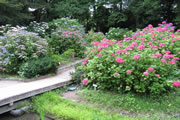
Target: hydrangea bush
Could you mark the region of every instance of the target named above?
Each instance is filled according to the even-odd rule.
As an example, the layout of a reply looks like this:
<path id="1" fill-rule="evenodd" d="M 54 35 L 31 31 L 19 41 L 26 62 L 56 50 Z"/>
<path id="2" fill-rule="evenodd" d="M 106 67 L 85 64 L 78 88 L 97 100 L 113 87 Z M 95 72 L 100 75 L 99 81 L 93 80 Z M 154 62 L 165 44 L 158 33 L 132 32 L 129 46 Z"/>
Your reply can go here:
<path id="1" fill-rule="evenodd" d="M 16 28 L 14 28 L 6 33 L 5 36 L 1 37 L 0 38 L 0 71 L 5 72 L 13 72 L 17 73 L 18 70 L 20 65 L 24 62 L 30 59 L 35 58 L 41 57 L 47 54 L 48 50 L 47 48 L 48 46 L 47 40 L 43 39 L 36 34 L 37 33 L 28 32 L 24 30 Z"/>
<path id="2" fill-rule="evenodd" d="M 83 51 L 84 50 L 83 41 L 84 39 L 82 33 L 79 31 L 64 31 L 58 30 L 60 31 L 54 32 L 52 33 L 51 38 L 49 41 L 49 44 L 53 50 L 55 54 L 61 54 L 65 51 L 69 49 L 74 49 L 76 57 L 77 56 L 82 56 L 83 54 L 82 50 Z"/>
<path id="3" fill-rule="evenodd" d="M 14 31 L 23 30 L 28 29 L 26 27 L 22 26 L 18 26 L 18 25 L 14 27 L 12 25 L 8 24 L 5 25 L 1 26 L 0 27 L 0 36 L 4 36 L 7 32 Z"/>
<path id="4" fill-rule="evenodd" d="M 44 38 L 48 33 L 47 32 L 49 28 L 48 23 L 47 22 L 43 22 L 37 23 L 36 21 L 32 21 L 34 22 L 31 22 L 27 28 L 28 31 L 38 33 L 39 35 L 40 36 Z"/>
<path id="5" fill-rule="evenodd" d="M 150 25 L 142 30 L 137 32 L 131 37 L 126 37 L 122 40 L 118 41 L 113 40 L 109 40 L 105 38 L 100 42 L 93 42 L 93 47 L 89 48 L 87 52 L 87 57 L 80 68 L 83 70 L 86 82 L 87 85 L 92 86 L 93 84 L 97 84 L 99 89 L 105 89 L 112 90 L 121 91 L 125 92 L 130 91 L 143 94 L 159 95 L 171 89 L 173 83 L 168 79 L 174 72 L 177 68 L 177 63 L 179 62 L 180 52 L 180 35 L 174 33 L 174 27 L 164 22 L 160 25 L 158 27 L 154 27 Z M 177 31 L 180 32 L 180 30 Z"/>

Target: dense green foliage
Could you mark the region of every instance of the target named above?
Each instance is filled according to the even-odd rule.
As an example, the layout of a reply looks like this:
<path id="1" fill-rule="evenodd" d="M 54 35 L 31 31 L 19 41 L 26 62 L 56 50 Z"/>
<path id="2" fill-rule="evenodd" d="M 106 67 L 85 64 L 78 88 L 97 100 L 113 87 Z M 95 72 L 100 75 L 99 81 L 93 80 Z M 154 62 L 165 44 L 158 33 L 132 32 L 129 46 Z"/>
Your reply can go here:
<path id="1" fill-rule="evenodd" d="M 23 24 L 27 25 L 31 21 L 35 21 L 39 22 L 44 21 L 48 22 L 54 20 L 52 19 L 67 17 L 79 20 L 81 24 L 83 24 L 86 28 L 86 30 L 90 30 L 90 29 L 95 27 L 96 31 L 107 32 L 109 28 L 113 27 L 128 28 L 135 30 L 137 28 L 142 28 L 151 23 L 154 25 L 159 23 L 163 21 L 172 22 L 176 24 L 176 26 L 180 27 L 180 4 L 179 0 L 35 0 L 24 0 L 26 1 L 20 0 L 0 0 L 0 6 L 1 10 L 0 12 L 1 16 L 0 21 L 0 26 L 8 23 L 15 25 L 19 24 Z"/>
<path id="2" fill-rule="evenodd" d="M 99 32 L 97 32 L 97 33 L 92 30 L 88 32 L 85 37 L 86 46 L 89 46 L 92 42 L 99 41 L 101 41 L 104 37 L 105 39 L 105 35 L 103 33 Z"/>
<path id="3" fill-rule="evenodd" d="M 48 57 L 45 57 L 37 59 L 29 60 L 23 64 L 22 64 L 18 73 L 19 73 L 19 75 L 24 77 L 31 78 L 36 77 L 42 75 L 44 75 L 51 72 L 56 72 L 57 68 L 57 66 L 56 62 L 51 59 Z"/>

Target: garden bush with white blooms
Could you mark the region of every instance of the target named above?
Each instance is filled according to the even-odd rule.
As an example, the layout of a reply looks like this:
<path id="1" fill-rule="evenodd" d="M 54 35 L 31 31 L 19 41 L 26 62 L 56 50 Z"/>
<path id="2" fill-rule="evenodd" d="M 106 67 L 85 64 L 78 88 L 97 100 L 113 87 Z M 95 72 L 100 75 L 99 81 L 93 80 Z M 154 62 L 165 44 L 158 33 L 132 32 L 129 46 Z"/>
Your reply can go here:
<path id="1" fill-rule="evenodd" d="M 46 55 L 48 51 L 47 46 L 48 48 L 48 45 L 47 40 L 43 39 L 36 34 L 37 33 L 28 32 L 20 28 L 14 27 L 13 29 L 7 32 L 4 36 L 0 37 L 0 72 L 6 72 L 10 73 L 12 72 L 17 73 L 18 70 L 21 64 L 26 61 L 33 58 L 38 58 Z"/>
<path id="2" fill-rule="evenodd" d="M 157 27 L 150 25 L 142 30 L 137 32 L 131 37 L 126 37 L 122 40 L 118 41 L 113 40 L 109 40 L 105 38 L 100 42 L 93 42 L 94 45 L 86 52 L 87 57 L 84 61 L 82 66 L 79 68 L 83 70 L 85 79 L 84 78 L 83 84 L 87 84 L 87 86 L 92 86 L 93 84 L 97 84 L 99 89 L 105 89 L 112 90 L 121 91 L 125 92 L 130 91 L 137 93 L 155 95 L 159 95 L 170 90 L 173 86 L 172 87 L 173 82 L 169 78 L 178 68 L 180 53 L 180 35 L 178 35 L 180 29 L 174 34 L 174 28 L 171 23 L 167 25 L 165 21 Z"/>

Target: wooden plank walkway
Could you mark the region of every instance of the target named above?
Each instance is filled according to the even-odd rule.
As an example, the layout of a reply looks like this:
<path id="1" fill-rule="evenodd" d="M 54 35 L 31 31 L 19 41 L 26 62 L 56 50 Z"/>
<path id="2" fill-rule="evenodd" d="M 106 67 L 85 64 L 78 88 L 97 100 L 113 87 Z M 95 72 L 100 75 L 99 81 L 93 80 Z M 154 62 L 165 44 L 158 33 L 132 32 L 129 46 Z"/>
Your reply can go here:
<path id="1" fill-rule="evenodd" d="M 72 82 L 71 79 L 70 73 L 74 71 L 74 67 L 72 67 L 67 70 L 62 71 L 62 72 L 55 76 L 47 78 L 40 80 L 24 83 L 24 82 L 13 84 L 9 86 L 5 86 L 0 88 L 0 108 L 7 105 L 13 105 L 13 103 L 14 103 L 21 100 L 37 95 L 48 91 L 51 90 L 64 86 L 66 84 L 70 84 Z M 0 109 L 0 114 L 4 113 L 1 110 Z"/>

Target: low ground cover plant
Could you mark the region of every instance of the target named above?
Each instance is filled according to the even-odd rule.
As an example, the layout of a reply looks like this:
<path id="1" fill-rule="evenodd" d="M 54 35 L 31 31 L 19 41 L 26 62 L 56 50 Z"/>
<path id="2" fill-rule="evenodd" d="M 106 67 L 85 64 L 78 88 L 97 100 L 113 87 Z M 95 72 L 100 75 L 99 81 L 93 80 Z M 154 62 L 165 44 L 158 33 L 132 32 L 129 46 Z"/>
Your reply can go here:
<path id="1" fill-rule="evenodd" d="M 93 46 L 86 52 L 87 56 L 81 68 L 79 68 L 83 70 L 86 82 L 87 86 L 92 86 L 93 84 L 97 84 L 99 89 L 104 89 L 127 92 L 130 91 L 135 93 L 153 95 L 159 95 L 172 89 L 173 87 L 173 80 L 169 78 L 173 76 L 173 75 L 178 69 L 177 65 L 179 61 L 180 53 L 180 46 L 179 42 L 180 36 L 174 33 L 174 28 L 171 24 L 167 24 L 164 22 L 157 27 L 150 25 L 142 30 L 137 32 L 131 37 L 126 37 L 122 40 L 119 41 L 104 39 L 100 42 L 98 41 L 93 43 Z"/>
<path id="2" fill-rule="evenodd" d="M 65 99 L 59 96 L 55 93 L 54 92 L 50 92 L 42 95 L 33 99 L 33 103 L 34 107 L 35 110 L 43 115 L 45 115 L 49 114 L 53 115 L 55 119 L 59 119 L 74 120 L 147 120 L 144 118 L 131 118 L 126 116 L 122 116 L 117 114 L 112 114 L 105 112 L 107 111 L 100 110 L 96 108 L 81 104 L 77 104 L 72 102 L 72 101 Z"/>
<path id="3" fill-rule="evenodd" d="M 179 97 L 180 89 L 178 88 L 176 88 L 176 92 L 172 92 L 168 94 L 164 94 L 163 96 L 159 96 L 159 98 L 157 99 L 155 99 L 149 96 L 138 96 L 134 94 L 130 93 L 126 94 L 118 93 L 110 91 L 99 90 L 95 91 L 90 89 L 84 89 L 79 91 L 78 94 L 79 94 L 85 99 L 94 104 L 96 104 L 99 106 L 103 106 L 103 108 L 105 108 L 119 112 L 119 111 L 126 110 L 128 111 L 130 115 L 132 114 L 131 112 L 142 115 L 142 114 L 150 119 L 153 119 L 153 117 L 157 116 L 157 119 L 173 119 L 178 118 L 178 114 L 180 111 L 179 106 L 180 108 L 180 95 Z"/>

